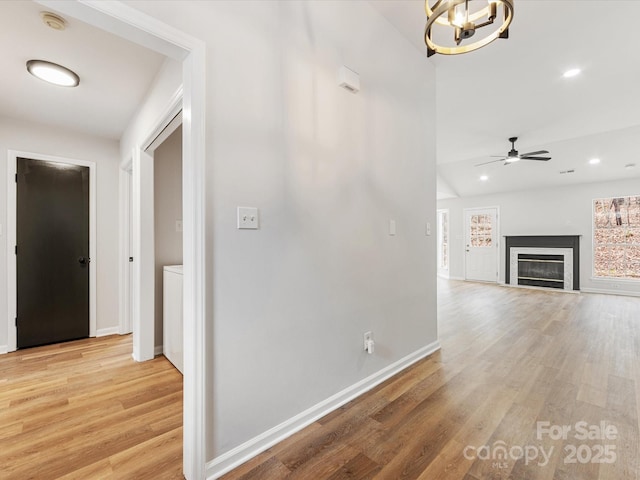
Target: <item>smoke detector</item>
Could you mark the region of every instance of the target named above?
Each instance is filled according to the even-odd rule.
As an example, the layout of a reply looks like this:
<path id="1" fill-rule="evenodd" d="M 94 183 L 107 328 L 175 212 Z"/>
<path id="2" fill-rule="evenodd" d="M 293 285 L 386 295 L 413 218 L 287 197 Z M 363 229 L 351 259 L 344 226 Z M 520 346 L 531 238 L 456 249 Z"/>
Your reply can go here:
<path id="1" fill-rule="evenodd" d="M 65 19 L 58 15 L 50 12 L 39 12 L 43 22 L 49 27 L 55 30 L 61 31 L 65 29 L 67 23 Z"/>

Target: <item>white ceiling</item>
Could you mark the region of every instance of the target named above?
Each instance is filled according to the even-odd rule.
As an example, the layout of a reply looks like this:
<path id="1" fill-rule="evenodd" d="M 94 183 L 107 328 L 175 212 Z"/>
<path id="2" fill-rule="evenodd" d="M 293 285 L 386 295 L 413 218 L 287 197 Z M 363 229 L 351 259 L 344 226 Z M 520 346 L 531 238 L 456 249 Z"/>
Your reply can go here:
<path id="1" fill-rule="evenodd" d="M 582 0 L 515 0 L 515 15 L 508 40 L 499 40 L 479 51 L 457 56 L 427 58 L 422 36 L 425 20 L 423 0 L 370 0 L 371 4 L 395 26 L 437 69 L 437 154 L 439 175 L 461 196 L 640 176 L 640 160 L 634 139 L 640 137 L 640 96 L 636 85 L 640 76 L 640 36 L 619 20 L 640 18 L 640 1 L 622 0 L 590 3 Z M 61 33 L 44 26 L 38 13 L 45 8 L 31 1 L 3 1 L 0 7 L 6 23 L 0 33 L 0 54 L 4 62 L 0 82 L 0 115 L 59 126 L 117 140 L 142 99 L 165 57 L 71 18 L 67 29 Z M 48 85 L 26 73 L 25 62 L 34 57 L 63 64 L 81 75 L 80 87 L 72 89 Z M 473 166 L 508 151 L 510 136 L 519 136 L 517 147 L 520 152 L 548 149 L 554 159 L 548 162 L 521 162 L 505 167 L 500 162 L 482 167 Z M 561 73 L 575 65 L 584 69 L 580 76 L 566 81 Z M 603 162 L 592 168 L 587 161 L 598 156 Z M 626 163 L 638 163 L 637 169 L 624 169 Z M 575 173 L 561 176 L 560 171 L 575 169 Z M 487 182 L 478 181 L 481 174 L 490 175 Z"/>
<path id="2" fill-rule="evenodd" d="M 461 196 L 501 192 L 640 176 L 640 157 L 635 139 L 640 138 L 640 37 L 626 22 L 640 17 L 640 1 L 587 2 L 582 0 L 516 0 L 509 40 L 499 40 L 477 51 L 457 56 L 436 55 L 427 60 L 423 34 L 426 20 L 423 0 L 371 0 L 370 2 L 382 14 L 418 49 L 425 54 L 425 61 L 435 62 L 437 72 L 437 154 L 439 175 Z M 508 137 L 519 136 L 516 147 L 521 152 L 548 149 L 553 159 L 548 162 L 524 162 L 502 167 L 500 163 L 475 168 L 475 164 L 490 160 L 489 155 L 504 155 L 509 149 Z M 574 66 L 582 69 L 581 76 L 565 80 L 561 73 Z M 588 165 L 588 160 L 598 156 L 602 162 L 597 166 Z M 626 163 L 638 163 L 637 169 L 624 169 Z M 486 183 L 478 181 L 481 173 L 491 177 Z M 575 169 L 575 174 L 561 175 L 559 171 Z"/>
<path id="3" fill-rule="evenodd" d="M 59 126 L 79 132 L 92 134 L 111 139 L 119 139 L 129 120 L 143 99 L 165 57 L 161 55 L 106 32 L 73 19 L 67 17 L 68 25 L 64 31 L 57 31 L 46 26 L 38 13 L 47 9 L 31 1 L 13 1 L 2 0 L 0 7 L 4 23 L 0 33 L 0 56 L 3 62 L 0 78 L 0 116 Z M 42 59 L 63 65 L 77 73 L 81 80 L 78 88 L 56 87 L 29 75 L 25 66 L 28 59 Z"/>

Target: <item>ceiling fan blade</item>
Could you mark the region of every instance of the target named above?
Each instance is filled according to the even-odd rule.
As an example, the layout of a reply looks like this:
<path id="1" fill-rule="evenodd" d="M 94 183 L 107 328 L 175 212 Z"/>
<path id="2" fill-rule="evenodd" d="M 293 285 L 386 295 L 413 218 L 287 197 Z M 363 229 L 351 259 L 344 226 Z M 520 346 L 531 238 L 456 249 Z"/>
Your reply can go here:
<path id="1" fill-rule="evenodd" d="M 504 157 L 501 158 L 497 160 L 494 160 L 478 164 L 475 165 L 476 167 L 492 163 L 504 161 Z"/>
<path id="2" fill-rule="evenodd" d="M 547 161 L 551 159 L 551 157 L 535 157 L 525 156 L 521 156 L 520 159 L 523 160 L 532 160 L 543 161 Z"/>
<path id="3" fill-rule="evenodd" d="M 530 152 L 521 154 L 521 157 L 525 157 L 534 155 L 547 154 L 550 152 L 546 150 L 539 150 L 541 151 Z"/>

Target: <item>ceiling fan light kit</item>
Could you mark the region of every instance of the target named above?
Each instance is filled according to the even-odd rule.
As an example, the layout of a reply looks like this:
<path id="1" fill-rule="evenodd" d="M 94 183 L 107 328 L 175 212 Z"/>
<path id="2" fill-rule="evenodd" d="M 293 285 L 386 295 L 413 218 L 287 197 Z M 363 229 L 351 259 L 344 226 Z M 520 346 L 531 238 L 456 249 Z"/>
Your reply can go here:
<path id="1" fill-rule="evenodd" d="M 474 166 L 481 166 L 496 162 L 504 162 L 504 165 L 509 165 L 522 160 L 545 161 L 551 160 L 551 157 L 539 155 L 549 154 L 548 150 L 542 150 L 520 154 L 515 148 L 515 143 L 518 139 L 518 137 L 511 137 L 508 139 L 511 144 L 511 149 L 506 156 L 502 156 L 497 160 L 493 160 L 488 162 L 484 162 Z"/>
<path id="2" fill-rule="evenodd" d="M 453 55 L 471 52 L 489 44 L 499 38 L 508 38 L 509 34 L 508 28 L 512 21 L 514 10 L 514 0 L 472 0 L 435 0 L 425 0 L 425 10 L 427 18 L 424 35 L 424 39 L 427 47 L 427 56 L 429 57 L 437 53 L 447 55 Z M 435 30 L 445 30 L 450 28 L 455 45 L 448 46 L 437 43 L 434 37 Z M 478 30 L 491 25 L 495 28 L 493 32 L 471 43 L 463 44 L 463 41 L 467 40 L 474 36 Z M 473 8 L 469 7 L 471 2 L 476 5 L 485 2 L 485 7 Z M 495 23 L 500 9 L 502 12 L 502 22 Z"/>

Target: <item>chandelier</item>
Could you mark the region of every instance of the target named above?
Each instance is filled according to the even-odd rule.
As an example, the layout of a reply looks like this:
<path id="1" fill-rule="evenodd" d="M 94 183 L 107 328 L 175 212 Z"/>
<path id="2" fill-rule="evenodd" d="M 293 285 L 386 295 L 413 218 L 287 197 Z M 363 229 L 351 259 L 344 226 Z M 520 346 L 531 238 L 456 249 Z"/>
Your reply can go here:
<path id="1" fill-rule="evenodd" d="M 435 0 L 425 0 L 425 8 L 427 19 L 424 36 L 428 57 L 438 53 L 446 55 L 454 55 L 474 51 L 492 42 L 498 38 L 508 38 L 508 28 L 513 18 L 514 6 L 514 0 L 488 0 L 484 7 L 477 7 L 483 0 Z M 463 44 L 463 42 L 473 37 L 479 29 L 490 26 L 499 27 L 472 43 Z M 444 42 L 446 31 L 453 35 L 453 41 L 448 44 Z M 500 8 L 502 12 L 502 24 L 496 22 Z M 476 4 L 476 8 L 470 7 L 470 3 Z"/>

